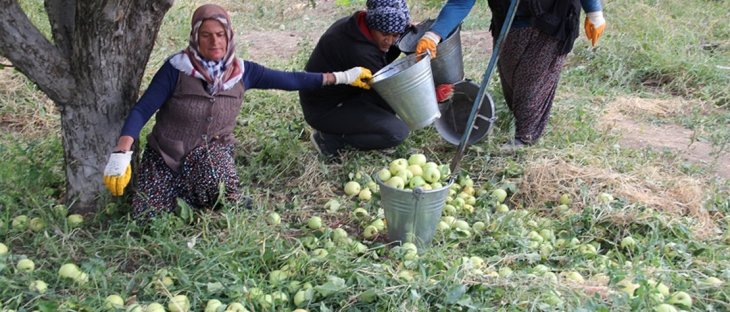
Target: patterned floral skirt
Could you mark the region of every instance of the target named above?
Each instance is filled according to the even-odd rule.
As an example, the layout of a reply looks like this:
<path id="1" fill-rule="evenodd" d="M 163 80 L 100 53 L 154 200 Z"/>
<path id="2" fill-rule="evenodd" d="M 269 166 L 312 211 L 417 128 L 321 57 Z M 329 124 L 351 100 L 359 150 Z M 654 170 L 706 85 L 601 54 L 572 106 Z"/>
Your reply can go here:
<path id="1" fill-rule="evenodd" d="M 558 40 L 542 33 L 534 27 L 512 28 L 503 44 L 498 63 L 500 79 L 505 99 L 515 118 L 516 130 L 515 137 L 528 144 L 534 143 L 541 137 L 547 124 L 566 54 L 560 54 L 560 46 Z"/>
<path id="2" fill-rule="evenodd" d="M 221 144 L 213 142 L 205 146 L 200 146 L 188 153 L 181 162 L 179 173 L 168 167 L 159 153 L 148 146 L 145 149 L 138 173 L 138 184 L 137 191 L 133 199 L 133 218 L 146 220 L 162 212 L 173 212 L 177 205 L 177 197 L 182 199 L 195 208 L 208 208 L 213 206 L 219 198 L 220 189 L 223 189 L 225 198 L 230 201 L 236 201 L 239 196 L 238 186 L 239 180 L 234 163 L 233 144 Z"/>

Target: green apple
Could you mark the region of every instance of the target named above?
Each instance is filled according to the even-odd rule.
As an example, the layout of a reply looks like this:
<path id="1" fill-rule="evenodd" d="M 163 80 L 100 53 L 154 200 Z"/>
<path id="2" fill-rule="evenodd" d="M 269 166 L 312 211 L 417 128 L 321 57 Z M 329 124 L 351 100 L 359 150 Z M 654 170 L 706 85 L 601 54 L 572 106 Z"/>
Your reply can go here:
<path id="1" fill-rule="evenodd" d="M 553 231 L 549 229 L 541 229 L 539 233 L 545 240 L 546 241 L 550 242 L 554 242 L 556 239 L 555 235 Z"/>
<path id="2" fill-rule="evenodd" d="M 392 174 L 389 169 L 383 168 L 377 172 L 377 176 L 380 180 L 384 182 L 391 178 L 392 176 Z"/>
<path id="3" fill-rule="evenodd" d="M 75 228 L 79 226 L 83 223 L 84 220 L 82 215 L 78 214 L 70 214 L 72 215 L 68 215 L 67 220 L 68 224 L 71 228 Z"/>
<path id="4" fill-rule="evenodd" d="M 406 170 L 409 165 L 407 160 L 403 158 L 399 158 L 394 160 L 390 162 L 389 167 L 389 169 L 392 175 L 395 175 L 400 171 Z"/>
<path id="5" fill-rule="evenodd" d="M 597 251 L 596 247 L 592 244 L 583 244 L 579 246 L 579 251 L 582 255 L 587 256 L 592 256 L 597 255 Z"/>
<path id="6" fill-rule="evenodd" d="M 567 272 L 562 272 L 561 275 L 566 279 L 574 282 L 580 284 L 584 283 L 584 279 L 581 274 L 575 271 L 571 271 Z"/>
<path id="7" fill-rule="evenodd" d="M 561 205 L 570 205 L 572 202 L 572 200 L 569 194 L 565 193 L 561 195 L 558 202 Z"/>
<path id="8" fill-rule="evenodd" d="M 477 233 L 483 232 L 486 228 L 486 224 L 485 223 L 481 221 L 477 221 L 472 224 L 472 229 Z"/>
<path id="9" fill-rule="evenodd" d="M 407 270 L 402 270 L 397 274 L 397 278 L 408 282 L 412 281 L 414 279 L 413 274 L 411 271 Z"/>
<path id="10" fill-rule="evenodd" d="M 38 217 L 33 217 L 29 222 L 29 227 L 32 231 L 37 232 L 38 232 L 44 229 L 46 225 L 45 221 L 42 218 Z"/>
<path id="11" fill-rule="evenodd" d="M 446 215 L 451 216 L 456 215 L 457 211 L 457 210 L 453 205 L 447 204 L 443 207 L 443 214 Z"/>
<path id="12" fill-rule="evenodd" d="M 423 168 L 419 165 L 415 165 L 415 164 L 413 165 L 409 165 L 407 168 L 412 174 L 414 177 L 417 176 L 422 176 L 424 172 Z"/>
<path id="13" fill-rule="evenodd" d="M 670 295 L 670 291 L 668 286 L 667 286 L 661 282 L 657 282 L 651 279 L 650 279 L 646 281 L 648 282 L 647 283 L 653 287 L 664 297 L 666 297 Z"/>
<path id="14" fill-rule="evenodd" d="M 436 230 L 440 232 L 445 232 L 450 230 L 451 228 L 451 227 L 447 222 L 443 221 L 439 221 L 436 227 Z"/>
<path id="15" fill-rule="evenodd" d="M 61 266 L 58 272 L 59 276 L 63 278 L 67 278 L 75 280 L 75 279 L 79 278 L 80 274 L 82 273 L 79 268 L 78 266 L 73 263 L 66 263 Z"/>
<path id="16" fill-rule="evenodd" d="M 5 244 L 1 243 L 0 244 L 0 256 L 6 255 L 7 254 L 9 249 L 8 248 Z"/>
<path id="17" fill-rule="evenodd" d="M 122 297 L 116 294 L 111 294 L 113 295 L 108 295 L 105 299 L 104 303 L 104 307 L 109 310 L 113 310 L 120 309 L 124 307 L 124 301 Z"/>
<path id="18" fill-rule="evenodd" d="M 29 221 L 29 220 L 28 216 L 24 215 L 18 215 L 12 219 L 11 226 L 12 229 L 19 231 L 23 231 L 27 228 Z"/>
<path id="19" fill-rule="evenodd" d="M 65 205 L 61 204 L 56 204 L 52 209 L 53 212 L 56 216 L 64 218 L 67 216 L 68 212 L 68 210 Z"/>
<path id="20" fill-rule="evenodd" d="M 272 293 L 271 296 L 274 302 L 278 304 L 276 305 L 281 305 L 284 303 L 288 303 L 289 301 L 289 295 L 281 291 L 276 291 Z"/>
<path id="21" fill-rule="evenodd" d="M 470 226 L 469 225 L 466 221 L 462 220 L 455 220 L 452 226 L 457 229 L 462 230 L 470 230 Z"/>
<path id="22" fill-rule="evenodd" d="M 723 285 L 724 283 L 724 281 L 716 277 L 712 277 L 712 276 L 704 279 L 701 283 L 703 286 L 710 287 L 719 287 Z"/>
<path id="23" fill-rule="evenodd" d="M 323 222 L 321 218 L 317 216 L 313 216 L 307 221 L 307 225 L 309 229 L 316 230 L 322 228 Z"/>
<path id="24" fill-rule="evenodd" d="M 397 176 L 393 176 L 385 182 L 386 185 L 396 189 L 404 189 L 405 185 L 405 181 L 402 177 L 395 175 Z"/>
<path id="25" fill-rule="evenodd" d="M 424 154 L 416 153 L 418 154 L 414 154 L 410 155 L 407 161 L 409 165 L 415 165 L 419 166 L 419 167 L 424 165 L 427 163 L 427 159 L 425 155 Z"/>
<path id="26" fill-rule="evenodd" d="M 358 254 L 362 254 L 368 251 L 368 247 L 364 244 L 360 242 L 356 242 L 354 243 L 353 244 L 353 250 Z"/>
<path id="27" fill-rule="evenodd" d="M 664 303 L 654 307 L 654 311 L 657 312 L 678 312 L 678 310 L 673 305 Z"/>
<path id="28" fill-rule="evenodd" d="M 425 181 L 429 183 L 434 183 L 438 182 L 441 178 L 441 174 L 440 170 L 436 167 L 425 167 L 427 168 L 423 169 L 422 175 Z"/>
<path id="29" fill-rule="evenodd" d="M 274 212 L 272 212 L 268 214 L 267 219 L 267 223 L 269 223 L 271 225 L 279 225 L 281 222 L 281 217 L 278 213 Z"/>
<path id="30" fill-rule="evenodd" d="M 337 242 L 340 242 L 344 240 L 348 237 L 348 235 L 347 231 L 341 228 L 335 228 L 332 233 L 332 239 Z"/>
<path id="31" fill-rule="evenodd" d="M 137 303 L 132 303 L 125 308 L 125 312 L 144 312 L 144 307 L 141 305 Z"/>
<path id="32" fill-rule="evenodd" d="M 634 294 L 636 290 L 641 286 L 637 283 L 633 283 L 632 280 L 628 279 L 623 279 L 625 280 L 620 281 L 616 284 L 620 290 L 627 294 L 630 297 L 634 297 Z"/>
<path id="33" fill-rule="evenodd" d="M 443 164 L 438 166 L 439 170 L 441 174 L 441 179 L 445 181 L 446 180 L 450 177 L 451 174 L 451 170 L 449 166 L 445 164 Z"/>
<path id="34" fill-rule="evenodd" d="M 163 305 L 156 302 L 152 302 L 154 303 L 151 303 L 146 306 L 144 311 L 147 312 L 165 312 L 165 309 Z"/>
<path id="35" fill-rule="evenodd" d="M 369 217 L 369 214 L 367 210 L 361 207 L 357 207 L 359 208 L 354 209 L 352 213 L 353 217 L 356 219 L 363 219 Z"/>
<path id="36" fill-rule="evenodd" d="M 629 250 L 633 250 L 636 246 L 636 241 L 630 236 L 625 236 L 621 241 L 620 246 L 625 249 Z"/>
<path id="37" fill-rule="evenodd" d="M 345 184 L 344 189 L 346 195 L 350 196 L 354 196 L 358 195 L 361 189 L 361 185 L 358 182 L 354 181 L 350 181 Z"/>
<path id="38" fill-rule="evenodd" d="M 597 198 L 599 202 L 605 204 L 609 204 L 615 200 L 611 194 L 602 192 L 603 193 L 598 194 Z"/>
<path id="39" fill-rule="evenodd" d="M 530 231 L 527 236 L 527 237 L 530 241 L 534 241 L 540 243 L 544 242 L 544 238 L 539 234 L 535 231 Z"/>
<path id="40" fill-rule="evenodd" d="M 364 188 L 359 192 L 358 197 L 359 199 L 365 201 L 369 201 L 372 197 L 372 193 L 370 189 L 368 188 Z"/>
<path id="41" fill-rule="evenodd" d="M 363 231 L 363 237 L 367 239 L 370 239 L 374 237 L 378 234 L 378 230 L 375 226 L 371 225 L 369 225 L 365 227 Z"/>
<path id="42" fill-rule="evenodd" d="M 439 189 L 443 188 L 443 184 L 439 182 L 435 182 L 431 183 L 432 190 L 433 189 Z"/>
<path id="43" fill-rule="evenodd" d="M 313 299 L 314 293 L 313 289 L 309 288 L 311 289 L 302 289 L 296 292 L 296 293 L 293 298 L 293 302 L 296 307 L 301 307 L 305 306 Z"/>
<path id="44" fill-rule="evenodd" d="M 241 303 L 237 302 L 233 302 L 228 305 L 226 310 L 224 311 L 229 312 L 249 312 Z"/>
<path id="45" fill-rule="evenodd" d="M 509 211 L 509 207 L 505 204 L 500 204 L 496 206 L 495 211 L 495 212 L 504 213 L 508 212 Z"/>
<path id="46" fill-rule="evenodd" d="M 381 231 L 385 230 L 386 226 L 384 220 L 382 219 L 376 219 L 370 224 L 373 226 L 379 231 Z"/>
<path id="47" fill-rule="evenodd" d="M 219 308 L 221 308 L 223 305 L 221 301 L 216 299 L 212 299 L 208 301 L 204 310 L 204 312 L 218 312 Z"/>
<path id="48" fill-rule="evenodd" d="M 497 202 L 498 203 L 504 203 L 507 197 L 507 193 L 504 189 L 500 188 L 499 188 L 492 190 L 492 198 L 494 198 Z"/>
<path id="49" fill-rule="evenodd" d="M 274 270 L 269 273 L 269 282 L 274 285 L 278 285 L 284 281 L 288 278 L 288 274 L 284 271 L 280 270 Z"/>
<path id="50" fill-rule="evenodd" d="M 420 176 L 415 176 L 409 180 L 409 188 L 414 189 L 418 187 L 424 187 L 422 186 L 426 185 L 426 181 Z"/>
<path id="51" fill-rule="evenodd" d="M 26 272 L 30 272 L 34 271 L 35 267 L 35 266 L 34 262 L 30 259 L 26 258 L 19 260 L 16 265 L 16 269 L 19 271 Z"/>
<path id="52" fill-rule="evenodd" d="M 667 301 L 669 304 L 682 306 L 684 308 L 690 309 L 692 306 L 692 299 L 690 295 L 683 291 L 678 291 L 674 293 L 673 293 Z"/>
<path id="53" fill-rule="evenodd" d="M 498 272 L 499 276 L 504 278 L 509 276 L 512 275 L 513 271 L 511 268 L 504 266 L 498 270 Z"/>
<path id="54" fill-rule="evenodd" d="M 31 282 L 29 286 L 29 289 L 40 294 L 44 294 L 47 290 L 47 285 L 44 281 L 40 280 L 36 280 L 32 282 Z"/>

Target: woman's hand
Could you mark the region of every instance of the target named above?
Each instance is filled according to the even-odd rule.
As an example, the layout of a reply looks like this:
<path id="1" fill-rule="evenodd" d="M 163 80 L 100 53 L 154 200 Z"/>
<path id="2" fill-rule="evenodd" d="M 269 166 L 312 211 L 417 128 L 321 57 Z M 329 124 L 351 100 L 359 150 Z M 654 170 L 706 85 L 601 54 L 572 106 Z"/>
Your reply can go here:
<path id="1" fill-rule="evenodd" d="M 366 68 L 362 67 L 355 67 L 346 71 L 338 72 L 334 72 L 335 80 L 335 84 L 345 84 L 364 89 L 370 89 L 369 83 L 372 78 L 372 74 L 370 70 Z"/>
<path id="2" fill-rule="evenodd" d="M 438 43 L 441 39 L 441 37 L 435 33 L 428 31 L 419 40 L 417 44 L 415 53 L 419 56 L 420 61 L 420 56 L 424 53 L 429 52 L 432 59 L 437 57 L 437 47 Z"/>
<path id="3" fill-rule="evenodd" d="M 601 10 L 600 11 L 592 12 L 586 13 L 585 23 L 584 24 L 585 28 L 585 32 L 588 39 L 591 40 L 592 46 L 595 46 L 602 34 L 606 27 L 606 23 Z"/>
<path id="4" fill-rule="evenodd" d="M 132 151 L 128 151 L 124 152 L 115 152 L 110 155 L 108 162 L 104 170 L 104 174 L 103 181 L 108 190 L 112 193 L 113 196 L 119 196 L 123 195 L 125 187 L 126 187 L 131 179 L 131 157 L 133 153 Z"/>

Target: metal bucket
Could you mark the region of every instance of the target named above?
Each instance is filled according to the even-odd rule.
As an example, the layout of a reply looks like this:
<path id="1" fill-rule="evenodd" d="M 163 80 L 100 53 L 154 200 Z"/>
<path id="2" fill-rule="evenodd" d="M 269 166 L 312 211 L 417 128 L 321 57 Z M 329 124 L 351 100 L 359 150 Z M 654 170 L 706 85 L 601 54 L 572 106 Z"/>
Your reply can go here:
<path id="1" fill-rule="evenodd" d="M 456 29 L 437 45 L 437 57 L 432 60 L 431 64 L 435 86 L 446 83 L 455 83 L 464 79 L 465 74 L 464 69 L 460 34 L 461 24 Z M 401 51 L 408 54 L 415 52 L 417 44 L 420 38 L 428 31 L 435 20 L 431 19 L 427 19 L 405 33 L 398 41 L 398 46 Z"/>
<path id="2" fill-rule="evenodd" d="M 397 189 L 387 185 L 377 176 L 376 181 L 380 188 L 381 203 L 384 209 L 387 226 L 389 241 L 411 242 L 415 244 L 419 250 L 424 250 L 430 246 L 443 210 L 448 195 L 449 187 L 453 184 L 453 180 L 442 188 L 431 190 L 425 190 L 418 188 L 412 191 Z"/>
<path id="3" fill-rule="evenodd" d="M 374 74 L 371 83 L 372 88 L 384 99 L 411 130 L 418 130 L 431 124 L 441 116 L 438 108 L 430 64 L 430 57 L 425 54 L 419 62 L 415 53 L 397 60 L 383 68 Z"/>
<path id="4" fill-rule="evenodd" d="M 443 139 L 452 144 L 458 145 L 465 132 L 466 125 L 474 103 L 479 91 L 479 85 L 470 81 L 462 81 L 455 84 L 453 96 L 450 101 L 439 104 L 440 106 L 442 117 L 437 120 L 434 125 L 437 131 Z M 490 95 L 487 92 L 482 100 L 481 106 L 478 112 L 467 144 L 474 144 L 487 136 L 490 131 L 495 120 L 495 108 L 494 103 Z"/>

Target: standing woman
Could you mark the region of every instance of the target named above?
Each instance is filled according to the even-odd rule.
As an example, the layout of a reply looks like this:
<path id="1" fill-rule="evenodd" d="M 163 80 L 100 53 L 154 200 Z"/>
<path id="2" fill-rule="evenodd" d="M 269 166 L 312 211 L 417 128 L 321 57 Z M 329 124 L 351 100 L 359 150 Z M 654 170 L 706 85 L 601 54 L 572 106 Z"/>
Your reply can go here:
<path id="1" fill-rule="evenodd" d="M 315 90 L 327 85 L 338 84 L 364 85 L 364 80 L 370 79 L 372 73 L 356 66 L 344 72 L 330 73 L 286 72 L 273 70 L 249 61 L 243 61 L 235 56 L 235 42 L 229 14 L 219 5 L 207 4 L 196 9 L 192 17 L 189 47 L 169 57 L 155 75 L 148 88 L 128 115 L 104 172 L 104 183 L 114 196 L 121 196 L 131 177 L 131 147 L 145 124 L 156 112 L 156 122 L 150 134 L 138 172 L 139 185 L 132 202 L 134 218 L 148 219 L 159 213 L 175 210 L 177 197 L 197 208 L 211 207 L 221 195 L 232 201 L 239 199 L 237 175 L 233 156 L 234 141 L 233 130 L 242 105 L 244 92 L 249 89 Z M 220 185 L 224 185 L 225 193 L 219 195 Z"/>
<path id="2" fill-rule="evenodd" d="M 566 56 L 572 49 L 574 41 L 579 36 L 579 21 L 581 6 L 586 13 L 585 26 L 586 35 L 594 47 L 606 27 L 600 0 L 521 0 L 517 9 L 512 26 L 503 43 L 498 62 L 500 80 L 505 99 L 515 118 L 516 124 L 515 138 L 503 145 L 503 150 L 512 150 L 535 143 L 542 135 L 549 118 L 552 104 Z M 436 55 L 436 47 L 441 38 L 448 36 L 467 15 L 475 3 L 475 0 L 449 0 L 444 6 L 432 27 L 418 42 L 416 52 L 422 53 L 429 49 L 432 55 Z M 505 20 L 511 0 L 487 0 L 493 15 L 490 30 L 495 41 Z"/>

